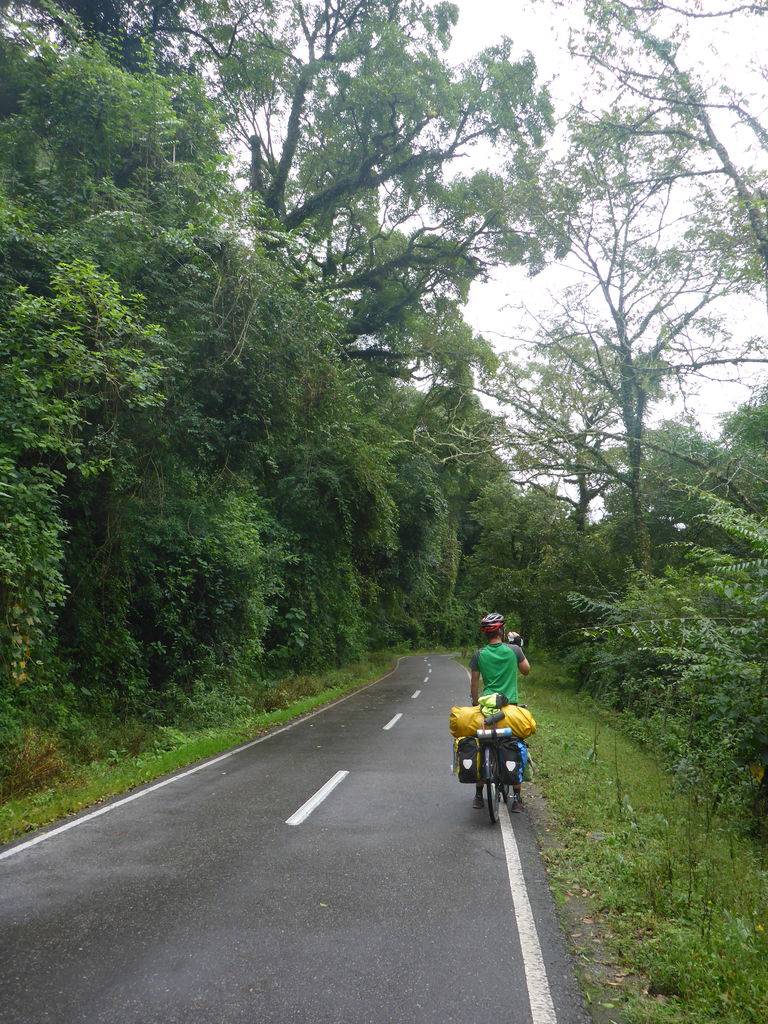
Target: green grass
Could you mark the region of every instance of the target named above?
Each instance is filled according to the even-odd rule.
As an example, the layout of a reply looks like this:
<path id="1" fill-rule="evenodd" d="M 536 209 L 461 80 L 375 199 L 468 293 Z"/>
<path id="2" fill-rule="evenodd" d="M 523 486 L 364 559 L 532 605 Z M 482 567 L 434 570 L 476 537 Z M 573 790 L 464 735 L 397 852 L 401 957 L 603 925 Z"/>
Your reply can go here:
<path id="1" fill-rule="evenodd" d="M 34 736 L 26 757 L 24 774 L 35 780 L 51 775 L 51 785 L 28 785 L 29 791 L 0 803 L 0 842 L 7 842 L 91 805 L 104 801 L 200 760 L 211 757 L 365 685 L 394 666 L 398 653 L 391 652 L 374 652 L 358 663 L 319 675 L 294 677 L 271 689 L 266 700 L 261 700 L 271 709 L 252 708 L 227 725 L 207 728 L 157 728 L 143 731 L 133 722 L 126 723 L 121 741 L 120 732 L 111 732 L 109 742 L 114 746 L 106 757 L 80 763 L 67 759 L 56 746 L 55 737 Z"/>
<path id="2" fill-rule="evenodd" d="M 659 766 L 662 762 L 621 733 L 610 716 L 579 695 L 555 665 L 541 662 L 524 683 L 524 694 L 539 725 L 530 747 L 537 766 L 536 785 L 546 797 L 550 821 L 543 852 L 555 893 L 568 926 L 584 989 L 599 1019 L 638 1024 L 764 1024 L 768 1019 L 768 877 L 765 848 L 745 835 L 742 816 L 714 806 L 705 791 L 674 792 L 671 778 Z"/>

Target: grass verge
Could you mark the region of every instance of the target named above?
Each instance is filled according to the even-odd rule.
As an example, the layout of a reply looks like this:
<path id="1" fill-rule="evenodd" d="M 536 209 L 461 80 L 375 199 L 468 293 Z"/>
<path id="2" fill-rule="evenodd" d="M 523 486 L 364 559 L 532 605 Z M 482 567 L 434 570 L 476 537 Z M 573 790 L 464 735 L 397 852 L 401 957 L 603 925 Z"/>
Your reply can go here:
<path id="1" fill-rule="evenodd" d="M 631 1024 L 764 1024 L 768 1019 L 768 874 L 765 848 L 745 835 L 743 821 L 724 807 L 715 808 L 706 791 L 675 792 L 670 777 L 659 768 L 660 760 L 621 733 L 614 719 L 578 693 L 554 663 L 538 662 L 523 690 L 539 726 L 530 747 L 537 766 L 536 787 L 546 798 L 547 817 L 542 832 L 543 854 L 568 933 L 584 991 L 597 1021 Z"/>
<path id="2" fill-rule="evenodd" d="M 131 744 L 137 748 L 129 754 L 117 738 L 108 757 L 81 764 L 70 763 L 58 767 L 56 781 L 0 803 L 0 843 L 5 843 L 91 805 L 100 803 L 196 762 L 211 757 L 367 684 L 392 668 L 399 654 L 391 652 L 375 652 L 355 664 L 314 676 L 300 676 L 283 682 L 269 693 L 269 710 L 251 709 L 223 726 L 184 729 L 175 727 L 156 728 L 148 732 L 143 742 Z M 38 761 L 59 758 L 44 745 L 33 752 Z M 136 734 L 135 722 L 125 726 L 125 734 Z"/>

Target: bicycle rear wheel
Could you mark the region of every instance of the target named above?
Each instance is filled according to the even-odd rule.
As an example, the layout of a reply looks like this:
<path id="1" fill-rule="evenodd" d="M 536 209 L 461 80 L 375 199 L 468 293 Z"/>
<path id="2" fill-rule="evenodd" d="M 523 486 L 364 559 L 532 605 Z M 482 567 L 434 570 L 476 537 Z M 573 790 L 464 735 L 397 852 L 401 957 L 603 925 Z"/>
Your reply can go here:
<path id="1" fill-rule="evenodd" d="M 495 823 L 498 819 L 498 809 L 501 792 L 499 784 L 488 781 L 486 784 L 487 804 L 491 823 Z"/>

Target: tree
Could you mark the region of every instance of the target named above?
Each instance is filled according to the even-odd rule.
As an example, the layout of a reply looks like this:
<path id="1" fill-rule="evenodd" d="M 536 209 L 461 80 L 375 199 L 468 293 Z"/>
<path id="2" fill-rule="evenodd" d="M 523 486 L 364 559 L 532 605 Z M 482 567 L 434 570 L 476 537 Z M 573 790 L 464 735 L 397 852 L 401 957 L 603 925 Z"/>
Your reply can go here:
<path id="1" fill-rule="evenodd" d="M 177 37 L 185 16 L 192 5 L 188 0 L 62 0 L 56 3 L 48 3 L 43 0 L 29 0 L 20 4 L 4 0 L 0 5 L 21 18 L 29 18 L 46 32 L 54 31 L 60 43 L 69 44 L 78 34 L 77 27 L 81 26 L 90 38 L 97 39 L 118 57 L 123 67 L 132 71 L 140 71 L 146 67 L 147 44 L 153 46 L 158 56 L 162 54 L 174 64 L 180 55 L 173 53 L 172 43 Z"/>
<path id="2" fill-rule="evenodd" d="M 0 532 L 8 685 L 0 695 L 0 728 L 16 729 L 21 714 L 55 725 L 83 714 L 163 716 L 196 703 L 212 707 L 250 680 L 349 660 L 375 638 L 455 637 L 460 616 L 455 594 L 463 513 L 476 491 L 467 462 L 484 467 L 495 422 L 472 396 L 468 349 L 491 368 L 493 355 L 456 316 L 452 302 L 434 303 L 444 334 L 441 345 L 415 320 L 410 361 L 419 389 L 378 373 L 344 353 L 345 312 L 301 264 L 301 241 L 264 227 L 263 201 L 234 187 L 223 166 L 216 116 L 198 80 L 147 67 L 130 73 L 97 41 L 56 49 L 27 25 L 2 43 L 14 99 L 1 118 L 0 300 L 4 321 L 2 468 L 8 479 L 0 489 L 8 526 Z M 10 674 L 30 674 L 31 659 L 46 661 L 16 689 Z M 296 626 L 291 644 L 284 640 L 288 621 Z"/>
<path id="3" fill-rule="evenodd" d="M 747 154 L 751 148 L 764 153 L 768 147 L 768 128 L 754 108 L 754 98 L 742 93 L 730 82 L 711 75 L 712 61 L 708 61 L 708 80 L 694 69 L 694 59 L 685 51 L 692 25 L 701 18 L 737 19 L 760 36 L 768 10 L 765 4 L 739 4 L 710 12 L 690 4 L 611 2 L 593 0 L 588 5 L 590 28 L 574 50 L 642 108 L 640 116 L 623 120 L 622 130 L 640 136 L 668 140 L 673 149 L 685 141 L 698 154 L 694 164 L 680 171 L 682 175 L 720 179 L 726 188 L 712 191 L 705 208 L 711 210 L 710 230 L 712 245 L 732 252 L 732 274 L 737 281 L 761 282 L 768 300 L 768 220 L 764 174 L 749 164 Z M 757 97 L 762 96 L 762 83 L 758 74 Z"/>
<path id="4" fill-rule="evenodd" d="M 57 268 L 51 279 L 51 297 L 33 297 L 20 288 L 5 305 L 5 326 L 0 339 L 0 436 L 0 501 L 4 507 L 0 532 L 0 618 L 5 666 L 16 685 L 35 675 L 51 651 L 50 626 L 67 593 L 63 564 L 65 528 L 61 493 L 67 478 L 76 475 L 86 479 L 103 471 L 110 459 L 97 457 L 90 442 L 94 417 L 99 419 L 105 432 L 113 427 L 118 407 L 148 408 L 162 401 L 156 358 L 159 331 L 155 325 L 144 323 L 139 304 L 122 296 L 115 282 L 83 260 Z"/>
<path id="5" fill-rule="evenodd" d="M 509 40 L 481 54 L 460 72 L 449 68 L 442 57 L 458 14 L 452 3 L 427 4 L 419 0 L 341 0 L 333 4 L 311 0 L 284 0 L 276 4 L 241 2 L 200 5 L 201 26 L 187 31 L 198 42 L 197 61 L 214 83 L 236 142 L 248 152 L 250 189 L 262 198 L 270 223 L 303 236 L 305 263 L 348 312 L 349 354 L 384 359 L 400 333 L 410 334 L 412 316 L 440 316 L 440 303 L 465 300 L 469 284 L 499 262 L 540 264 L 547 239 L 530 231 L 526 210 L 536 186 L 539 147 L 552 122 L 547 92 L 536 87 L 533 59 L 512 60 Z M 458 162 L 484 141 L 498 147 L 506 173 L 457 173 Z"/>
<path id="6" fill-rule="evenodd" d="M 752 399 L 727 417 L 724 422 L 723 439 L 728 450 L 737 461 L 738 471 L 732 473 L 749 496 L 754 509 L 759 514 L 768 508 L 768 390 L 764 383 L 755 390 Z M 747 511 L 751 510 L 745 503 L 740 502 Z"/>
<path id="7" fill-rule="evenodd" d="M 762 354 L 753 355 L 751 343 L 732 339 L 715 304 L 732 290 L 726 256 L 718 258 L 700 243 L 700 227 L 695 210 L 674 191 L 678 177 L 687 165 L 687 146 L 672 152 L 650 138 L 615 130 L 615 125 L 638 120 L 638 115 L 616 109 L 594 124 L 584 117 L 575 118 L 573 151 L 552 176 L 550 193 L 566 212 L 572 259 L 584 281 L 563 290 L 556 313 L 540 323 L 534 343 L 533 381 L 526 383 L 526 366 L 510 369 L 505 398 L 529 434 L 538 434 L 537 448 L 551 450 L 550 466 L 559 461 L 558 473 L 581 487 L 581 506 L 591 494 L 585 478 L 592 476 L 592 494 L 603 494 L 608 479 L 627 491 L 631 523 L 631 548 L 636 564 L 650 570 L 651 555 L 643 490 L 643 464 L 649 417 L 654 405 L 672 388 L 685 386 L 706 367 L 763 360 Z M 588 397 L 579 422 L 573 422 L 571 381 L 560 383 L 556 370 L 571 365 L 573 381 Z M 542 377 L 541 364 L 551 362 L 554 371 Z M 532 390 L 535 399 L 529 402 L 525 389 Z M 558 402 L 569 412 L 556 413 Z"/>
<path id="8" fill-rule="evenodd" d="M 542 645 L 567 645 L 573 630 L 584 623 L 570 603 L 569 596 L 573 590 L 601 594 L 623 576 L 623 564 L 613 556 L 610 547 L 610 531 L 599 525 L 582 533 L 552 492 L 526 490 L 511 482 L 507 474 L 503 473 L 487 483 L 471 506 L 471 514 L 477 526 L 477 535 L 471 551 L 463 562 L 461 590 L 465 603 L 475 609 L 478 618 L 490 608 L 503 612 L 525 637 Z"/>
<path id="9" fill-rule="evenodd" d="M 577 530 L 585 532 L 595 504 L 616 481 L 621 469 L 616 442 L 620 421 L 613 395 L 594 371 L 592 345 L 588 338 L 566 334 L 562 346 L 542 342 L 527 361 L 519 356 L 504 358 L 502 370 L 495 382 L 494 396 L 509 412 L 506 445 L 519 482 L 543 491 L 570 507 Z"/>

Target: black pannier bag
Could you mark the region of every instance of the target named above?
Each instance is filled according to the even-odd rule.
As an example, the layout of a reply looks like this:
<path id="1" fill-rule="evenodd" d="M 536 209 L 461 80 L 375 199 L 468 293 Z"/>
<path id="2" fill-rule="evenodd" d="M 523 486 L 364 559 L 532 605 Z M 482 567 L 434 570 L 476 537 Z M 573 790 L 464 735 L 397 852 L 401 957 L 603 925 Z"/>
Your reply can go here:
<path id="1" fill-rule="evenodd" d="M 500 781 L 508 785 L 522 783 L 525 755 L 524 745 L 518 740 L 511 738 L 501 741 L 498 745 L 498 769 Z"/>
<path id="2" fill-rule="evenodd" d="M 476 737 L 464 737 L 456 740 L 455 751 L 456 769 L 460 783 L 476 783 L 480 778 L 480 746 Z"/>

